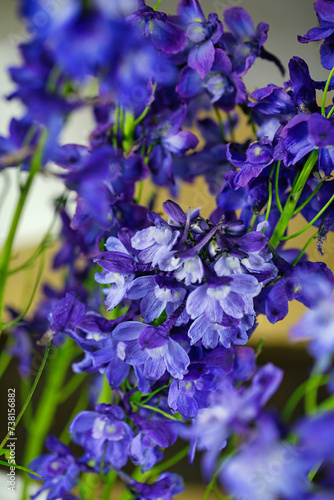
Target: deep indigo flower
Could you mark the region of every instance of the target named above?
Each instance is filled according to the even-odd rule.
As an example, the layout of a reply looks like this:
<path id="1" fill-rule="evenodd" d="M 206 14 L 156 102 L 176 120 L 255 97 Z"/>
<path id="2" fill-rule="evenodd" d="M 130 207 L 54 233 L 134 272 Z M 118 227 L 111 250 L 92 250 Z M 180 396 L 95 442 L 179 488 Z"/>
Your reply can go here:
<path id="1" fill-rule="evenodd" d="M 235 108 L 236 104 L 242 103 L 246 101 L 246 89 L 241 79 L 233 72 L 231 62 L 226 53 L 221 49 L 215 49 L 214 54 L 214 60 L 211 69 L 203 79 L 193 69 L 186 67 L 181 70 L 179 80 L 176 89 L 180 96 L 188 100 L 193 99 L 205 93 L 209 94 L 212 103 L 216 103 L 217 106 L 228 112 Z"/>
<path id="2" fill-rule="evenodd" d="M 56 500 L 60 498 L 66 498 L 66 494 L 70 492 L 76 486 L 80 471 L 80 468 L 70 450 L 54 436 L 49 436 L 46 440 L 45 445 L 51 453 L 43 455 L 33 460 L 30 464 L 30 468 L 42 476 L 45 482 L 40 490 L 30 498 L 33 500 L 39 496 L 42 491 L 49 490 L 47 496 L 47 500 Z M 32 476 L 35 480 L 37 476 Z"/>
<path id="3" fill-rule="evenodd" d="M 169 20 L 166 14 L 154 10 L 150 7 L 145 5 L 144 1 L 140 0 L 139 5 L 139 10 L 135 13 L 127 18 L 127 21 L 138 27 L 139 34 L 149 38 L 158 49 L 169 54 L 173 54 L 183 50 L 187 42 L 187 38 L 184 30 Z"/>
<path id="4" fill-rule="evenodd" d="M 255 30 L 252 19 L 245 9 L 241 7 L 227 7 L 224 12 L 224 20 L 226 25 L 230 31 L 222 36 L 221 42 L 225 49 L 230 55 L 232 59 L 234 71 L 240 76 L 244 75 L 252 65 L 257 56 L 274 62 L 284 75 L 284 70 L 279 60 L 272 54 L 264 50 L 263 45 L 267 39 L 267 33 L 269 29 L 269 24 L 261 22 Z"/>
<path id="5" fill-rule="evenodd" d="M 97 466 L 102 463 L 109 465 L 116 469 L 122 468 L 127 462 L 128 458 L 129 446 L 133 437 L 133 433 L 128 424 L 124 422 L 124 411 L 118 406 L 109 406 L 105 404 L 99 404 L 95 407 L 95 411 L 82 411 L 76 416 L 68 428 L 73 441 L 82 446 L 86 452 L 87 459 L 96 461 L 95 465 Z"/>
<path id="6" fill-rule="evenodd" d="M 306 43 L 313 41 L 324 40 L 320 48 L 321 62 L 326 69 L 331 70 L 334 65 L 334 12 L 334 4 L 333 0 L 319 0 L 314 3 L 314 8 L 316 12 L 320 26 L 311 29 L 303 36 L 298 36 L 298 41 L 302 43 Z"/>
<path id="7" fill-rule="evenodd" d="M 223 487 L 230 494 L 238 498 L 244 498 L 248 500 L 257 500 L 261 498 L 268 500 L 274 500 L 280 498 L 292 500 L 298 498 L 306 498 L 311 485 L 307 475 L 314 462 L 304 455 L 304 449 L 285 441 L 281 441 L 278 431 L 271 422 L 267 423 L 263 418 L 261 425 L 257 432 L 257 437 L 250 442 L 242 445 L 235 455 L 229 458 L 219 475 Z"/>
<path id="8" fill-rule="evenodd" d="M 255 178 L 259 176 L 263 169 L 270 165 L 273 161 L 273 150 L 271 141 L 263 137 L 261 140 L 253 143 L 249 146 L 245 155 L 234 151 L 230 144 L 227 147 L 227 159 L 236 167 L 240 169 L 236 172 L 229 172 L 225 175 L 232 189 L 244 188 Z"/>
<path id="9" fill-rule="evenodd" d="M 166 320 L 164 324 L 159 327 L 154 327 L 137 321 L 123 322 L 114 329 L 112 337 L 119 341 L 118 351 L 119 355 L 123 360 L 131 365 L 144 365 L 143 372 L 146 379 L 155 381 L 162 377 L 166 371 L 174 378 L 182 379 L 187 372 L 187 368 L 190 362 L 188 355 L 181 345 L 170 336 L 168 334 L 176 320 L 173 316 Z"/>

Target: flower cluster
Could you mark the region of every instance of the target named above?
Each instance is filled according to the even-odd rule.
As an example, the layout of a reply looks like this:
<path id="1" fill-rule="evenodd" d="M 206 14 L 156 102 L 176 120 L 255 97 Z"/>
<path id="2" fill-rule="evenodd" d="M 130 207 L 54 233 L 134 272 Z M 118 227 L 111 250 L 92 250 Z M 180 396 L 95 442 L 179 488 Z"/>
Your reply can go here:
<path id="1" fill-rule="evenodd" d="M 296 55 L 289 62 L 289 77 L 282 87 L 271 84 L 248 93 L 242 78 L 259 57 L 273 63 L 284 74 L 281 62 L 264 48 L 270 26 L 262 21 L 256 28 L 243 7 L 227 7 L 221 20 L 215 12 L 205 16 L 198 0 L 179 0 L 176 16 L 168 15 L 140 0 L 66 0 L 49 9 L 38 0 L 19 0 L 19 7 L 32 37 L 20 46 L 22 65 L 8 69 L 16 88 L 7 99 L 18 99 L 24 106 L 24 116 L 11 121 L 8 137 L 0 137 L 0 169 L 20 167 L 25 172 L 18 207 L 0 261 L 0 330 L 13 331 L 4 354 L 17 359 L 22 378 L 32 375 L 32 346 L 37 342 L 38 355 L 46 347 L 37 382 L 52 343 L 62 359 L 51 360 L 41 401 L 44 410 L 36 413 L 39 441 L 33 443 L 33 432 L 26 447 L 36 453 L 29 467 L 45 481 L 34 497 L 48 489 L 47 500 L 88 498 L 84 489 L 87 477 L 98 477 L 106 499 L 118 477 L 126 484 L 129 497 L 139 500 L 171 500 L 184 489 L 181 477 L 166 470 L 188 454 L 190 463 L 201 453 L 203 478 L 208 484 L 206 499 L 218 484 L 233 499 L 327 500 L 333 497 L 333 315 L 333 272 L 322 262 L 310 262 L 305 252 L 314 239 L 322 255 L 328 233 L 334 230 L 333 188 L 334 154 L 334 105 L 327 105 L 327 94 L 334 89 L 334 0 L 319 0 L 314 4 L 320 25 L 298 39 L 303 43 L 322 39 L 321 62 L 330 72 L 327 81 L 313 80 L 306 62 Z M 10 308 L 11 321 L 2 324 L 4 289 L 8 275 L 30 267 L 47 248 L 48 236 L 23 267 L 11 268 L 11 251 L 18 220 L 35 175 L 54 175 L 65 184 L 65 195 L 56 201 L 56 212 L 62 224 L 60 243 L 52 267 L 67 271 L 62 290 L 44 286 L 44 298 L 32 318 Z M 316 362 L 309 380 L 290 397 L 281 416 L 267 407 L 283 379 L 283 371 L 271 363 L 257 365 L 262 343 L 255 348 L 247 345 L 261 317 L 274 324 L 286 317 L 293 299 L 310 309 L 292 331 L 292 339 L 310 339 L 308 350 Z M 174 201 L 166 200 L 160 213 L 154 192 L 144 207 L 143 184 L 148 178 L 156 188 L 166 187 L 175 198 L 182 180 L 190 183 L 202 176 L 216 202 L 216 209 L 205 219 L 199 207 L 186 212 Z M 68 438 L 82 450 L 80 455 L 52 435 L 47 438 L 57 405 L 69 398 L 77 388 L 80 396 L 68 427 Z M 82 144 L 63 144 L 61 137 L 69 119 L 80 109 L 90 110 L 96 123 Z M 302 248 L 289 249 L 284 244 L 312 227 L 317 230 Z M 241 114 L 245 114 L 252 129 L 247 140 L 239 143 L 236 134 Z M 164 462 L 164 452 L 178 440 L 186 441 L 186 449 Z M 291 423 L 291 415 L 303 395 L 307 414 Z M 306 221 L 304 228 L 291 235 L 289 223 L 299 213 Z M 330 397 L 318 403 L 317 386 L 325 385 Z M 72 367 L 72 379 L 64 386 L 67 368 Z M 76 202 L 74 215 L 69 204 L 74 195 Z M 43 440 L 50 453 L 42 454 Z"/>

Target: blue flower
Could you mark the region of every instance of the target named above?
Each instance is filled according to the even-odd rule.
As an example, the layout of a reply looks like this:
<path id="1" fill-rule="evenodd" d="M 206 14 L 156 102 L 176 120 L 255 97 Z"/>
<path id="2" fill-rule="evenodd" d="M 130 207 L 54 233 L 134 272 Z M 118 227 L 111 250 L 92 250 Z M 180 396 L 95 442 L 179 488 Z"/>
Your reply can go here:
<path id="1" fill-rule="evenodd" d="M 80 468 L 70 450 L 54 436 L 49 436 L 46 440 L 45 445 L 51 453 L 43 455 L 33 460 L 29 465 L 31 469 L 43 477 L 44 483 L 42 487 L 36 494 L 31 497 L 33 500 L 39 496 L 42 491 L 49 490 L 47 496 L 47 500 L 56 500 L 60 498 L 66 498 L 66 494 L 70 492 L 76 486 L 80 472 Z M 78 497 L 71 496 L 73 500 Z M 35 479 L 37 476 L 30 476 Z"/>
<path id="2" fill-rule="evenodd" d="M 98 468 L 100 464 L 105 464 L 117 469 L 122 468 L 127 462 L 128 458 L 129 446 L 133 437 L 133 432 L 129 426 L 124 420 L 125 416 L 123 410 L 118 406 L 109 406 L 105 404 L 99 404 L 95 407 L 95 411 L 82 411 L 73 420 L 69 427 L 69 431 L 74 442 L 81 445 L 86 452 L 86 456 L 88 460 L 95 460 L 95 466 Z"/>
<path id="3" fill-rule="evenodd" d="M 307 43 L 311 41 L 325 40 L 321 46 L 320 51 L 322 65 L 327 69 L 331 70 L 334 64 L 334 53 L 333 49 L 334 41 L 334 4 L 333 0 L 319 0 L 314 3 L 314 8 L 316 12 L 320 26 L 311 29 L 303 36 L 298 36 L 298 41 L 302 43 Z"/>
<path id="4" fill-rule="evenodd" d="M 173 378 L 182 379 L 187 372 L 187 368 L 190 362 L 189 358 L 186 352 L 177 341 L 168 336 L 168 332 L 171 328 L 170 324 L 175 322 L 176 318 L 174 312 L 170 319 L 167 319 L 165 323 L 159 327 L 155 327 L 135 321 L 121 323 L 113 330 L 113 337 L 120 342 L 119 351 L 121 357 L 128 363 L 132 365 L 144 365 L 143 369 L 143 373 L 146 379 L 156 381 L 167 371 Z"/>

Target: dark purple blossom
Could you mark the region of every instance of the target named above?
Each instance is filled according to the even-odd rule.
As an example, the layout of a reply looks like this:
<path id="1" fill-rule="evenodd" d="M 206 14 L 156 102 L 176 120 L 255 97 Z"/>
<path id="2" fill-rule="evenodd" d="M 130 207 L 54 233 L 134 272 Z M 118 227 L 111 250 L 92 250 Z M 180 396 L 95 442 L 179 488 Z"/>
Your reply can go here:
<path id="1" fill-rule="evenodd" d="M 101 464 L 109 465 L 116 469 L 120 469 L 127 463 L 130 443 L 133 438 L 133 433 L 130 427 L 124 420 L 125 415 L 120 406 L 109 406 L 105 404 L 99 404 L 95 407 L 95 411 L 82 411 L 73 420 L 69 427 L 69 431 L 72 437 L 72 440 L 84 448 L 88 460 L 95 460 L 97 468 Z"/>
<path id="2" fill-rule="evenodd" d="M 267 33 L 269 29 L 269 24 L 262 22 L 258 24 L 256 31 L 253 22 L 246 10 L 241 7 L 227 7 L 224 12 L 224 20 L 229 32 L 223 34 L 221 41 L 222 45 L 232 58 L 233 66 L 233 70 L 240 76 L 244 75 L 252 65 L 257 57 L 259 57 L 273 61 L 284 74 L 284 71 L 281 64 L 277 58 L 266 51 L 263 46 L 267 39 Z"/>
<path id="3" fill-rule="evenodd" d="M 42 487 L 36 494 L 31 497 L 33 500 L 38 497 L 42 491 L 49 490 L 47 496 L 47 500 L 56 500 L 59 498 L 67 498 L 66 494 L 71 492 L 77 483 L 80 472 L 80 468 L 71 452 L 66 446 L 53 436 L 49 436 L 46 440 L 45 445 L 51 453 L 42 455 L 35 459 L 29 464 L 31 469 L 43 477 L 44 483 Z M 33 476 L 35 480 L 37 476 Z"/>
<path id="4" fill-rule="evenodd" d="M 320 27 L 311 28 L 304 36 L 298 36 L 298 41 L 302 43 L 307 43 L 311 41 L 315 41 L 324 40 L 320 48 L 321 62 L 326 69 L 331 70 L 334 65 L 334 52 L 333 48 L 334 42 L 334 5 L 333 0 L 319 0 L 314 3 L 314 8 L 317 14 Z"/>

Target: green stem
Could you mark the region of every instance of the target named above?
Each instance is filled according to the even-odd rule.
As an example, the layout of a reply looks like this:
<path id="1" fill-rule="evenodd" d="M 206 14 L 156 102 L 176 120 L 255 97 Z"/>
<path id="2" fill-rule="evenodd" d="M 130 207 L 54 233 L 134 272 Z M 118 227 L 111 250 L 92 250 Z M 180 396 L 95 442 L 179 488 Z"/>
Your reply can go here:
<path id="1" fill-rule="evenodd" d="M 333 105 L 327 116 L 328 119 L 333 115 L 334 111 L 334 105 Z"/>
<path id="2" fill-rule="evenodd" d="M 310 155 L 305 163 L 302 171 L 298 177 L 295 181 L 290 194 L 284 208 L 279 220 L 276 226 L 270 242 L 275 249 L 281 240 L 285 232 L 292 217 L 299 199 L 302 193 L 302 191 L 309 177 L 318 158 L 318 150 L 314 150 Z"/>
<path id="3" fill-rule="evenodd" d="M 289 236 L 281 237 L 281 240 L 289 240 L 294 238 L 302 234 L 310 227 L 314 224 L 323 213 L 331 204 L 334 200 L 334 194 L 326 204 L 318 213 L 304 228 L 297 232 Z"/>
<path id="4" fill-rule="evenodd" d="M 214 489 L 216 485 L 216 481 L 219 474 L 222 469 L 226 463 L 230 458 L 232 456 L 236 453 L 237 449 L 234 449 L 224 457 L 222 459 L 220 464 L 219 465 L 206 489 L 203 500 L 208 500 L 210 494 Z"/>
<path id="5" fill-rule="evenodd" d="M 28 313 L 33 302 L 40 285 L 45 264 L 45 254 L 42 254 L 38 271 L 34 286 L 30 297 L 28 303 L 23 311 L 13 320 L 3 324 L 0 324 L 0 331 L 6 328 L 8 328 L 17 325 L 22 318 Z"/>
<path id="6" fill-rule="evenodd" d="M 308 391 L 313 390 L 313 384 L 317 384 L 319 387 L 326 384 L 330 378 L 328 376 L 318 375 L 302 383 L 292 394 L 286 404 L 282 413 L 283 421 L 288 422 L 295 409 L 298 404 Z M 313 381 L 311 386 L 310 380 L 314 380 Z"/>
<path id="7" fill-rule="evenodd" d="M 27 400 L 29 393 L 30 388 L 31 390 L 31 384 L 29 379 L 25 379 L 21 378 L 20 389 L 20 393 L 22 405 L 25 404 L 23 403 Z M 30 430 L 29 429 L 33 421 L 33 416 L 32 405 L 28 405 L 23 416 L 23 423 L 26 429 Z"/>
<path id="8" fill-rule="evenodd" d="M 87 376 L 87 372 L 82 374 L 74 374 L 70 380 L 67 384 L 61 391 L 61 393 L 59 397 L 59 402 L 62 403 L 68 399 L 78 388 L 83 382 Z"/>
<path id="9" fill-rule="evenodd" d="M 278 208 L 281 214 L 283 212 L 283 208 L 281 203 L 279 195 L 279 191 L 278 187 L 279 177 L 280 167 L 281 161 L 278 161 L 276 169 L 275 182 L 275 193 L 276 203 Z"/>
<path id="10" fill-rule="evenodd" d="M 268 189 L 269 187 L 268 201 L 266 213 L 265 218 L 266 221 L 268 221 L 270 214 L 271 207 L 272 205 L 273 195 L 272 182 L 272 178 L 275 166 L 274 168 L 274 165 L 271 169 L 269 177 L 269 182 Z M 262 232 L 266 231 L 265 230 L 265 228 L 263 228 Z"/>
<path id="11" fill-rule="evenodd" d="M 311 236 L 302 249 L 299 254 L 296 258 L 293 263 L 293 266 L 295 266 L 299 261 L 303 255 L 304 253 L 313 241 L 314 240 L 316 239 L 318 235 L 318 231 L 313 235 Z"/>
<path id="12" fill-rule="evenodd" d="M 102 500 L 110 500 L 110 495 L 111 497 L 112 490 L 117 478 L 117 474 L 115 471 L 111 471 L 108 476 L 108 477 L 107 481 L 103 490 L 103 493 Z"/>
<path id="13" fill-rule="evenodd" d="M 135 203 L 139 205 L 141 200 L 142 194 L 143 192 L 144 182 L 143 180 L 139 183 L 139 187 L 137 199 L 136 198 Z"/>
<path id="14" fill-rule="evenodd" d="M 84 387 L 72 412 L 59 438 L 59 440 L 65 444 L 66 445 L 68 445 L 70 441 L 70 435 L 68 429 L 70 424 L 78 413 L 82 411 L 87 408 L 88 400 L 88 392 L 86 387 Z"/>
<path id="15" fill-rule="evenodd" d="M 23 210 L 35 176 L 41 168 L 43 150 L 46 139 L 46 132 L 43 130 L 40 141 L 32 160 L 30 169 L 27 180 L 21 189 L 20 195 L 13 217 L 8 235 L 4 245 L 0 261 L 0 324 L 2 323 L 2 318 L 4 302 L 6 284 L 11 253 L 16 233 Z M 1 328 L 0 330 L 0 336 L 1 334 Z"/>
<path id="16" fill-rule="evenodd" d="M 49 362 L 47 376 L 41 397 L 34 418 L 34 427 L 28 437 L 26 443 L 23 464 L 29 464 L 35 458 L 42 453 L 43 445 L 54 419 L 56 410 L 58 406 L 62 387 L 69 367 L 76 353 L 75 347 L 72 341 L 68 340 L 65 345 L 57 349 L 55 357 Z M 21 499 L 28 500 L 28 488 L 30 480 L 29 476 L 24 478 L 23 489 Z"/>
<path id="17" fill-rule="evenodd" d="M 255 214 L 253 214 L 251 219 L 249 227 L 248 232 L 251 232 L 252 231 L 257 219 L 257 215 Z"/>
<path id="18" fill-rule="evenodd" d="M 51 345 L 51 343 L 49 343 L 45 351 L 44 356 L 42 362 L 40 366 L 34 382 L 30 390 L 27 398 L 19 414 L 16 419 L 15 423 L 12 430 L 7 433 L 7 434 L 0 444 L 0 450 L 3 449 L 6 443 L 10 436 L 10 432 L 13 432 L 17 426 L 21 419 L 26 409 L 29 404 L 37 386 L 44 369 L 49 353 Z"/>
<path id="19" fill-rule="evenodd" d="M 162 0 L 157 0 L 157 1 L 154 6 L 153 9 L 156 11 L 159 7 Z"/>
<path id="20" fill-rule="evenodd" d="M 324 117 L 325 115 L 325 111 L 326 99 L 328 90 L 330 83 L 331 80 L 334 73 L 334 66 L 330 72 L 330 73 L 326 82 L 322 99 L 321 108 L 321 113 Z"/>
<path id="21" fill-rule="evenodd" d="M 137 125 L 145 118 L 149 111 L 151 106 L 151 104 L 149 104 L 144 110 L 138 118 L 133 121 L 133 129 Z M 157 85 L 155 82 L 153 85 L 153 95 L 154 95 Z"/>
<path id="22" fill-rule="evenodd" d="M 302 210 L 313 198 L 317 193 L 321 187 L 322 185 L 322 183 L 319 183 L 318 185 L 307 199 L 295 210 L 293 216 L 294 216 Z"/>
<path id="23" fill-rule="evenodd" d="M 0 360 L 0 379 L 10 363 L 10 362 L 12 358 L 10 354 L 7 351 L 3 350 L 2 349 Z"/>
<path id="24" fill-rule="evenodd" d="M 305 396 L 305 411 L 307 415 L 315 413 L 317 410 L 317 404 L 318 390 L 320 383 L 322 379 L 322 375 L 315 375 L 311 374 L 311 377 L 307 381 Z"/>
<path id="25" fill-rule="evenodd" d="M 181 420 L 168 414 L 162 410 L 158 408 L 150 406 L 145 404 L 135 403 L 137 406 L 148 409 L 166 416 L 164 417 L 174 421 L 179 421 Z"/>

